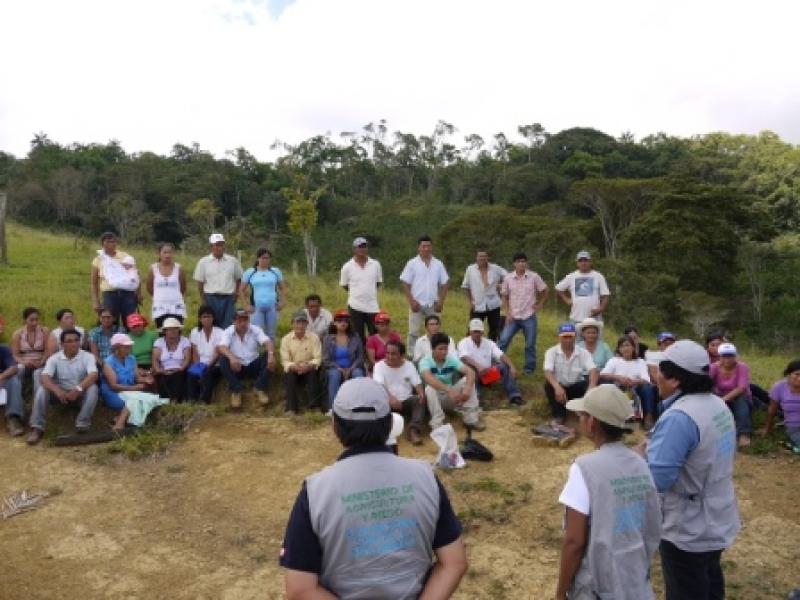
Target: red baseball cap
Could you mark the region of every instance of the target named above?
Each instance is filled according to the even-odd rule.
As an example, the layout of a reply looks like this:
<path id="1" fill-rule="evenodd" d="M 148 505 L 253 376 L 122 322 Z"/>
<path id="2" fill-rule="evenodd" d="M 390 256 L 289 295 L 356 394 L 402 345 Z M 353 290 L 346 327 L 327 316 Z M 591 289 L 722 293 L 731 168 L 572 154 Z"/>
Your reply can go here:
<path id="1" fill-rule="evenodd" d="M 135 313 L 128 316 L 126 320 L 126 324 L 128 328 L 133 328 L 139 326 L 147 327 L 148 322 L 146 318 L 140 314 Z"/>
<path id="2" fill-rule="evenodd" d="M 390 322 L 391 320 L 390 315 L 386 312 L 382 310 L 375 314 L 374 321 L 375 323 L 384 322 Z"/>
<path id="3" fill-rule="evenodd" d="M 337 309 L 334 315 L 334 319 L 338 319 L 345 318 L 349 319 L 350 317 L 348 310 L 344 309 Z"/>

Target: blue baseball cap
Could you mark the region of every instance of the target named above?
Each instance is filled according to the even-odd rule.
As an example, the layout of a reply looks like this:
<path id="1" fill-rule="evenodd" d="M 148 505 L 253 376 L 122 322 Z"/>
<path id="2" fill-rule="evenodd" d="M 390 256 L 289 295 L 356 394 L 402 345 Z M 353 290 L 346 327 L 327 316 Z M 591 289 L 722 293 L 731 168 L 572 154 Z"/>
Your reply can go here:
<path id="1" fill-rule="evenodd" d="M 576 329 L 574 323 L 566 322 L 559 325 L 558 330 L 558 336 L 576 336 Z"/>
<path id="2" fill-rule="evenodd" d="M 657 344 L 658 343 L 660 343 L 667 339 L 669 339 L 676 340 L 676 336 L 671 332 L 667 331 L 663 331 L 659 333 L 658 333 L 656 337 Z"/>

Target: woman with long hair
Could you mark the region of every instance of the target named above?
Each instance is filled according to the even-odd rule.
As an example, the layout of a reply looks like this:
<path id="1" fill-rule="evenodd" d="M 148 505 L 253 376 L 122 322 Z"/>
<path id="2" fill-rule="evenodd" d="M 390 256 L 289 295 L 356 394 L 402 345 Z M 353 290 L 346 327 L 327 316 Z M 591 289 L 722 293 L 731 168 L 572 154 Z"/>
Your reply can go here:
<path id="1" fill-rule="evenodd" d="M 322 364 L 326 372 L 328 404 L 322 408 L 326 411 L 331 408 L 337 392 L 342 383 L 352 378 L 365 377 L 363 348 L 360 337 L 352 330 L 349 312 L 345 309 L 338 309 L 334 315 L 334 320 L 329 329 L 329 333 L 324 339 L 322 345 Z"/>

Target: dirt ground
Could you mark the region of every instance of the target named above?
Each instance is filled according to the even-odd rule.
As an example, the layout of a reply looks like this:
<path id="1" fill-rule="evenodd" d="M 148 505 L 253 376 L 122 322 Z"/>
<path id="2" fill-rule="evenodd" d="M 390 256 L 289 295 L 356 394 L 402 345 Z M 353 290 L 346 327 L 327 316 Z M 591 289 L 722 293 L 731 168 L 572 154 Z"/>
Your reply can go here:
<path id="1" fill-rule="evenodd" d="M 199 423 L 163 457 L 136 462 L 97 459 L 100 447 L 60 448 L 44 446 L 28 449 L 22 441 L 0 433 L 0 493 L 4 497 L 19 490 L 61 490 L 37 510 L 0 521 L 0 598 L 31 598 L 221 598 L 225 599 L 282 598 L 284 579 L 276 561 L 289 511 L 303 478 L 334 460 L 340 450 L 327 423 L 320 418 L 284 417 L 274 410 L 209 418 Z M 561 512 L 556 501 L 572 459 L 591 448 L 583 439 L 567 449 L 535 447 L 528 432 L 530 418 L 505 409 L 487 413 L 488 430 L 478 436 L 497 456 L 493 463 L 471 463 L 466 469 L 440 474 L 465 525 L 471 567 L 455 597 L 529 599 L 553 597 L 560 545 Z M 797 567 L 800 556 L 800 514 L 797 509 L 799 458 L 785 453 L 772 457 L 740 456 L 735 479 L 744 527 L 734 546 L 723 555 L 730 599 L 782 598 L 800 583 Z M 400 454 L 432 460 L 436 446 L 429 438 L 421 449 L 401 441 Z M 654 581 L 661 597 L 660 571 L 654 566 Z"/>

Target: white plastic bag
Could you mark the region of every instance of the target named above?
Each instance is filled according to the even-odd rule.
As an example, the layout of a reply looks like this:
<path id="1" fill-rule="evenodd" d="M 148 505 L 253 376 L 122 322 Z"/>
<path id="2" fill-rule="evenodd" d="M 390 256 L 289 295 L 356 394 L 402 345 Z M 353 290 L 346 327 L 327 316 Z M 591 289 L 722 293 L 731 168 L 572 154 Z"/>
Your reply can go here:
<path id="1" fill-rule="evenodd" d="M 450 424 L 445 424 L 438 427 L 431 432 L 430 436 L 439 447 L 439 451 L 434 465 L 447 469 L 454 468 L 462 468 L 466 466 L 466 462 L 461 455 L 458 448 L 458 442 L 455 432 Z"/>

